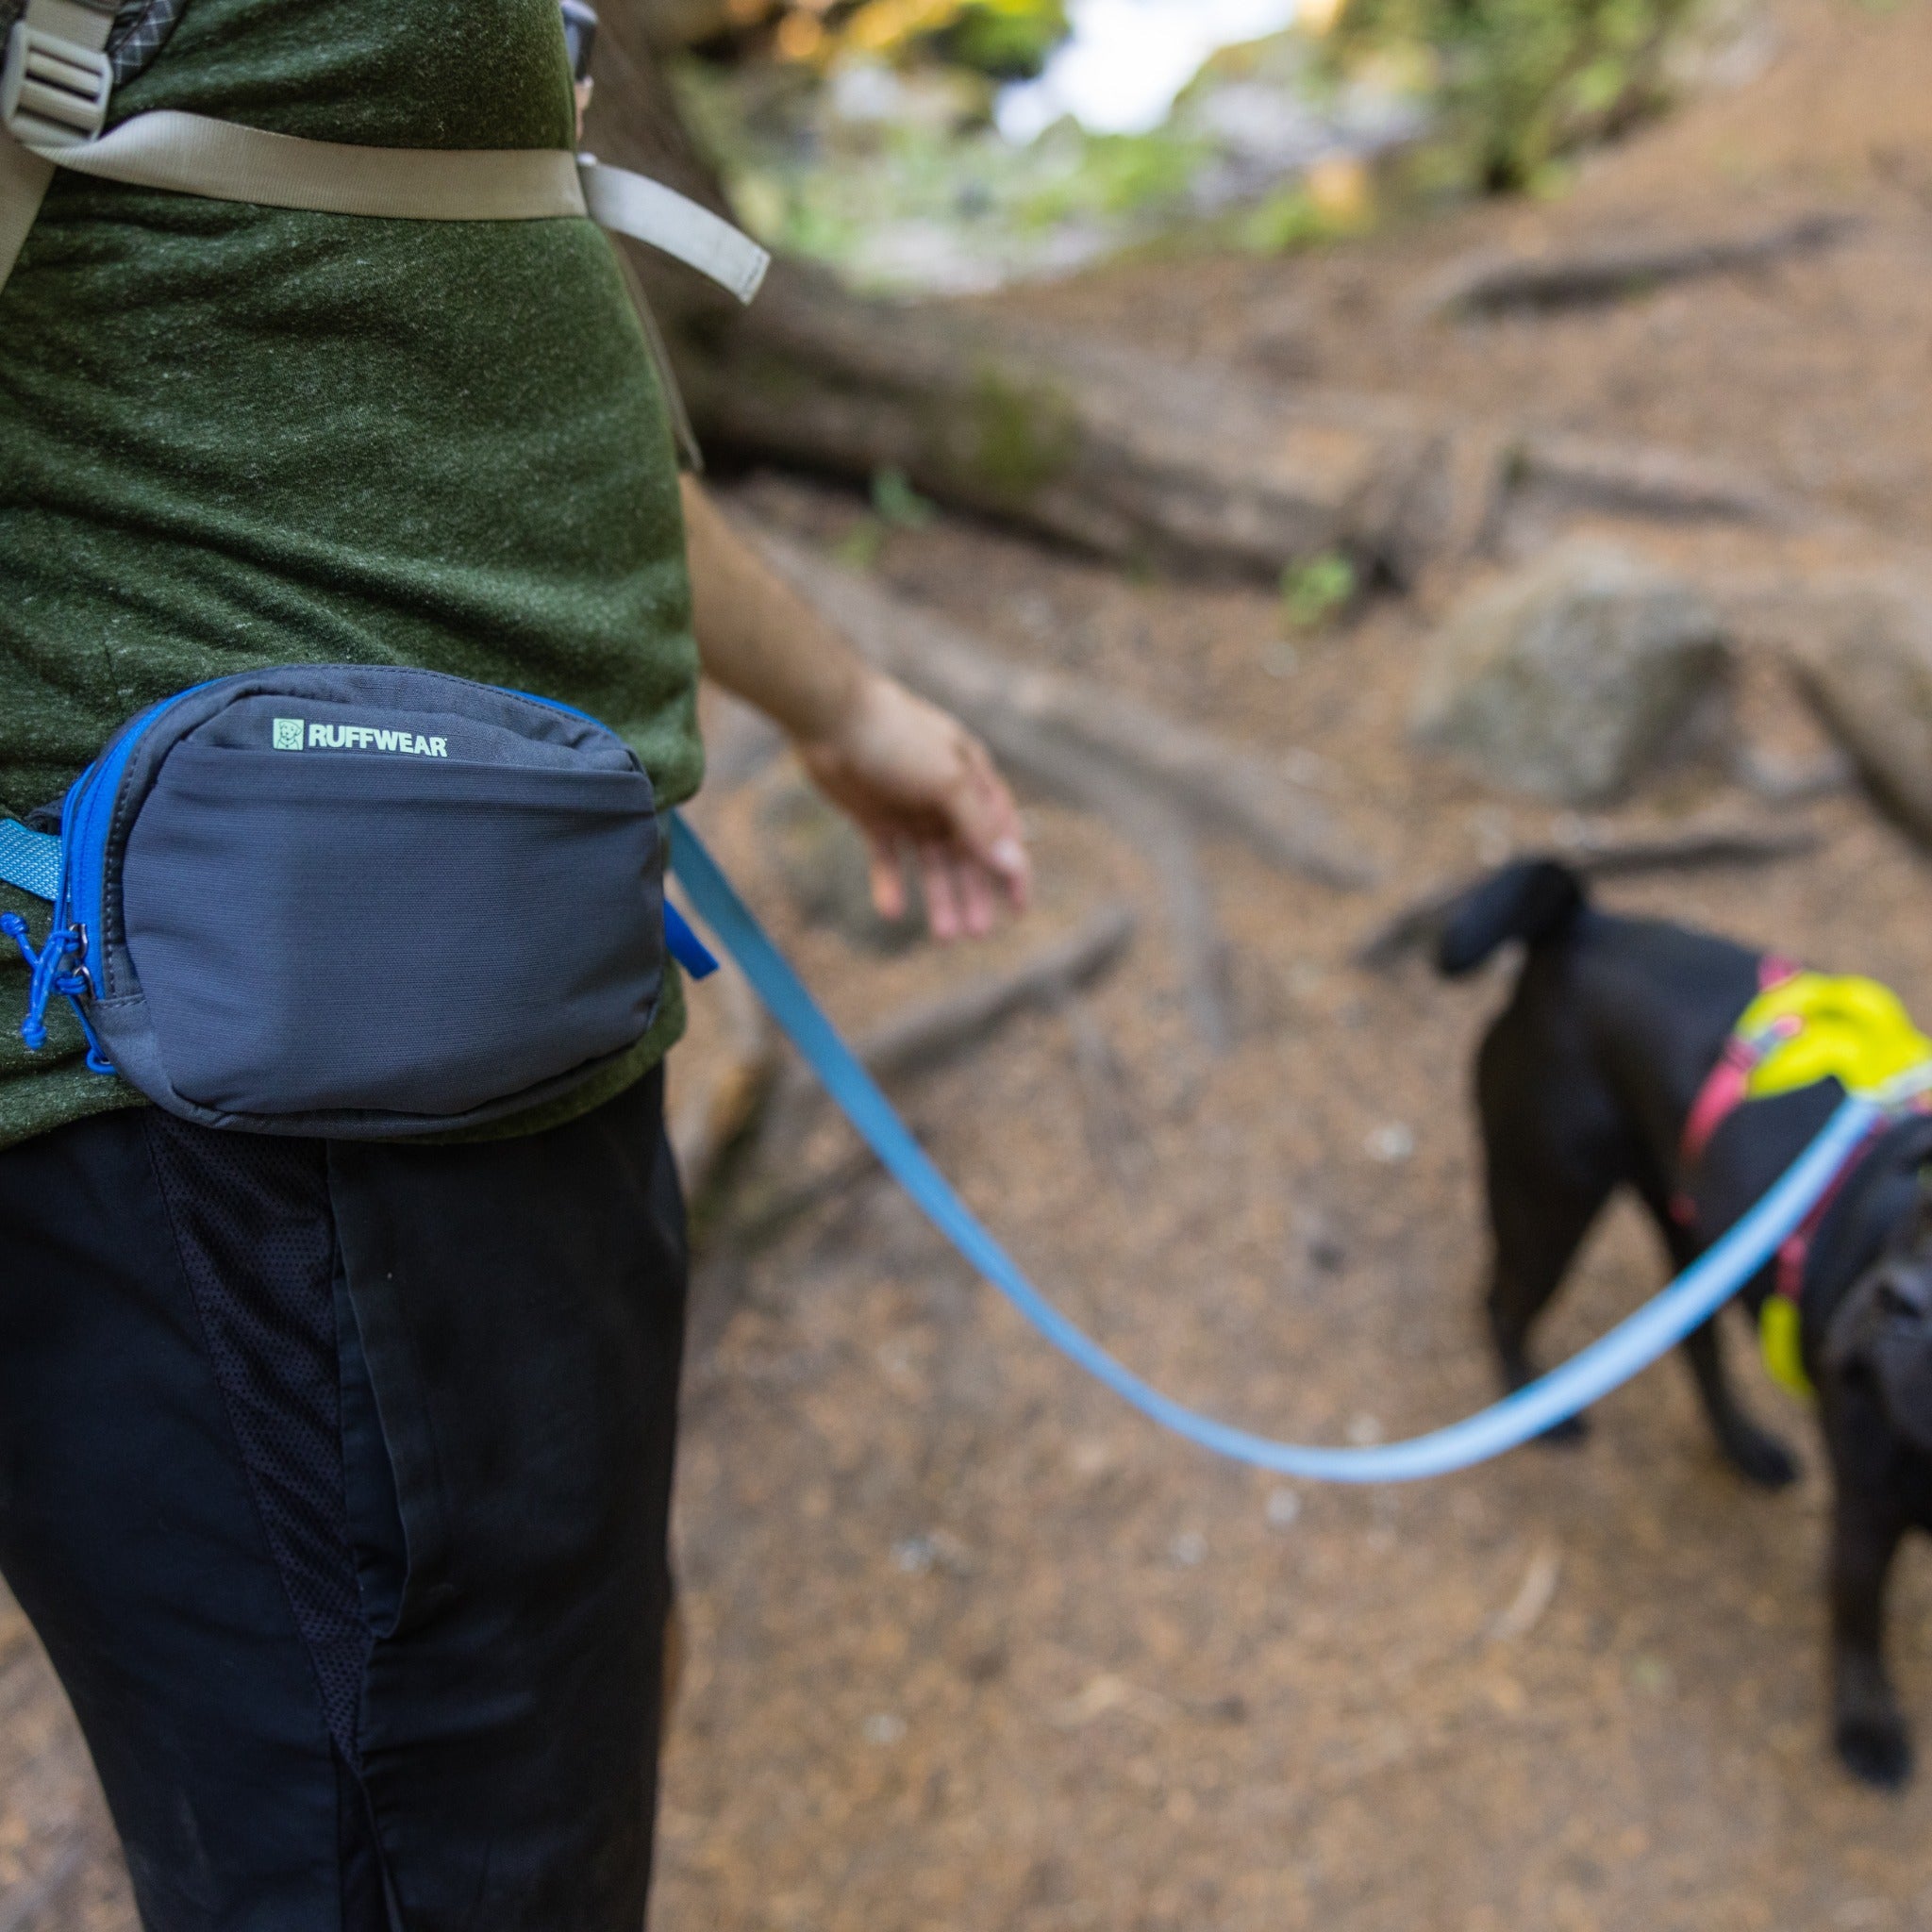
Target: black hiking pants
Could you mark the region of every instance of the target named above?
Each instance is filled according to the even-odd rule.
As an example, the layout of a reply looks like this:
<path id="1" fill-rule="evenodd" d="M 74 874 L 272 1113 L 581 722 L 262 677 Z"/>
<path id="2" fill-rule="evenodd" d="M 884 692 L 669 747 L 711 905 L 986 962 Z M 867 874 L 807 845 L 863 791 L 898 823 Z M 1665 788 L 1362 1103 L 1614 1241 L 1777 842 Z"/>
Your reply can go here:
<path id="1" fill-rule="evenodd" d="M 145 1108 L 82 1122 L 0 1154 L 0 1568 L 45 1642 L 83 1726 L 125 1845 L 145 1926 L 168 1932 L 640 1932 L 648 1883 L 668 1580 L 666 1532 L 686 1279 L 681 1201 L 663 1129 L 661 1073 L 576 1123 L 521 1140 L 446 1147 L 328 1143 L 211 1132 Z"/>

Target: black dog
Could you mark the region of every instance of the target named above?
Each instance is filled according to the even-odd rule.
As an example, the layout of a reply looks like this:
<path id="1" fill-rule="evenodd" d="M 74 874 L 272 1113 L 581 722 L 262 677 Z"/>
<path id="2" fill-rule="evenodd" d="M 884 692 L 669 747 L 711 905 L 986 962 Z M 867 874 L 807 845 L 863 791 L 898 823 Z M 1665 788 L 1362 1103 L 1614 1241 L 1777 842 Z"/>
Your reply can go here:
<path id="1" fill-rule="evenodd" d="M 1687 1174 L 1687 1126 L 1740 1019 L 1763 987 L 1764 961 L 1738 945 L 1665 924 L 1610 916 L 1588 905 L 1576 875 L 1554 861 L 1513 864 L 1472 891 L 1447 917 L 1437 963 L 1450 976 L 1471 973 L 1510 940 L 1526 949 L 1512 998 L 1482 1043 L 1475 1076 L 1495 1254 L 1487 1313 L 1507 1387 L 1532 1379 L 1526 1338 L 1600 1209 L 1619 1187 L 1633 1187 L 1654 1218 L 1679 1270 L 1724 1232 L 1804 1149 L 1844 1096 L 1835 1078 L 1742 1106 L 1724 1117 Z M 1882 1658 L 1884 1589 L 1890 1565 L 1907 1528 L 1932 1529 L 1932 1205 L 1921 1171 L 1932 1158 L 1932 1120 L 1916 1114 L 1880 1130 L 1846 1175 L 1785 1283 L 1836 1482 L 1830 1571 L 1835 1740 L 1845 1766 L 1865 1782 L 1896 1789 L 1911 1776 L 1912 1746 Z M 1796 1474 L 1787 1448 L 1742 1412 L 1726 1382 L 1716 1326 L 1708 1324 L 1684 1345 L 1721 1449 L 1751 1482 L 1779 1488 Z M 1770 1266 L 1740 1296 L 1755 1319 L 1777 1288 Z"/>

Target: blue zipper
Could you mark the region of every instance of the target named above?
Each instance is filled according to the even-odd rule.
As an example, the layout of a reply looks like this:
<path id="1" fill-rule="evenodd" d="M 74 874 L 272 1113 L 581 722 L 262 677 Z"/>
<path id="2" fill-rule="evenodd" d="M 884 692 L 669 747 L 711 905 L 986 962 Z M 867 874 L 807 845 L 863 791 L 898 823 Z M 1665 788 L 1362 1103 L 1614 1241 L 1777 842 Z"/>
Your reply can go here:
<path id="1" fill-rule="evenodd" d="M 61 862 L 56 915 L 58 924 L 79 927 L 87 939 L 82 965 L 96 998 L 105 990 L 105 844 L 122 778 L 143 733 L 175 706 L 218 680 L 208 680 L 165 698 L 129 721 L 71 787 L 62 805 Z"/>
<path id="2" fill-rule="evenodd" d="M 502 694 L 530 702 L 574 717 L 595 726 L 607 736 L 624 744 L 622 738 L 614 729 L 593 715 L 561 701 L 508 687 L 490 688 Z"/>

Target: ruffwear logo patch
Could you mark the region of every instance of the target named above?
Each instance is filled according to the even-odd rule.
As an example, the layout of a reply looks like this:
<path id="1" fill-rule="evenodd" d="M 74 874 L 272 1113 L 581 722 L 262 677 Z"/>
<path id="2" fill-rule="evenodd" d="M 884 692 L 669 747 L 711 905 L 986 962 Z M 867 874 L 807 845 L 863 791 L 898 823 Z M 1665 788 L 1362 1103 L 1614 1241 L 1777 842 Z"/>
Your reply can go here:
<path id="1" fill-rule="evenodd" d="M 370 726 L 332 724 L 291 718 L 274 718 L 271 741 L 275 749 L 291 751 L 307 749 L 358 750 L 438 758 L 448 758 L 448 739 L 441 736 L 425 736 L 409 732 Z"/>

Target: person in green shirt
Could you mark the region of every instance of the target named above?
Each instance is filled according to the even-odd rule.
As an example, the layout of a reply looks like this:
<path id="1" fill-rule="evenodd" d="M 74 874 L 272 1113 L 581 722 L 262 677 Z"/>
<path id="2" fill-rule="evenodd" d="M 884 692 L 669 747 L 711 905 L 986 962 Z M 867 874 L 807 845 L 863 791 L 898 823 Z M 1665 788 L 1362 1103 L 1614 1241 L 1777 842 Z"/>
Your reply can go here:
<path id="1" fill-rule="evenodd" d="M 463 1144 L 363 1144 L 208 1132 L 86 1069 L 71 1021 L 35 1056 L 19 1044 L 26 974 L 0 961 L 0 1568 L 44 1639 L 82 1723 L 123 1838 L 144 1924 L 160 1932 L 635 1931 L 646 1909 L 668 1574 L 665 1546 L 685 1273 L 681 1205 L 662 1129 L 662 1058 L 683 1023 L 675 990 L 631 1057 L 564 1104 Z M 813 776 L 868 834 L 882 908 L 895 913 L 915 870 L 937 937 L 981 933 L 1027 892 L 1027 861 L 1012 800 L 971 734 L 859 660 L 677 473 L 664 398 L 608 241 L 587 221 L 423 223 L 324 215 L 167 194 L 58 174 L 0 300 L 0 815 L 25 817 L 56 801 L 121 721 L 194 681 L 286 661 L 403 663 L 532 691 L 595 714 L 626 737 L 668 808 L 701 781 L 694 690 L 700 667 L 775 717 Z M 555 0 L 124 0 L 113 31 L 110 122 L 175 108 L 285 133 L 383 147 L 569 148 L 574 79 Z M 42 911 L 4 887 L 0 910 Z"/>

